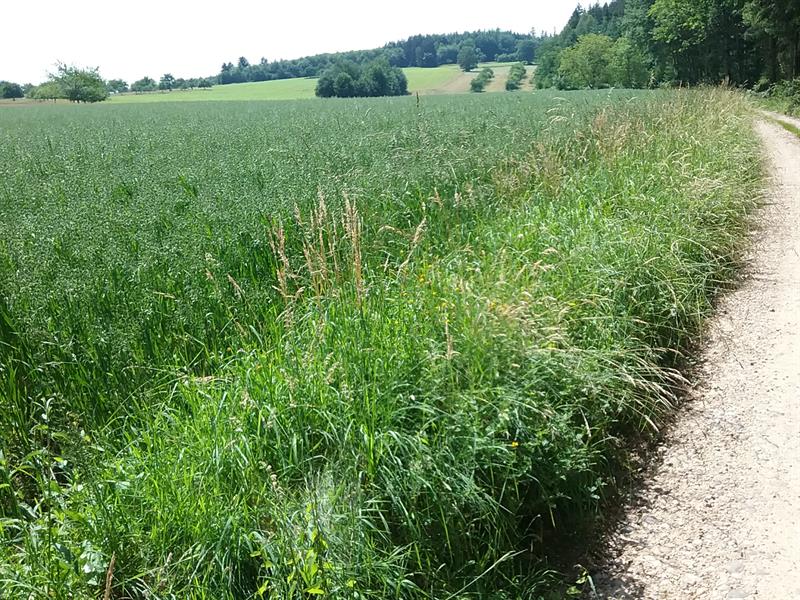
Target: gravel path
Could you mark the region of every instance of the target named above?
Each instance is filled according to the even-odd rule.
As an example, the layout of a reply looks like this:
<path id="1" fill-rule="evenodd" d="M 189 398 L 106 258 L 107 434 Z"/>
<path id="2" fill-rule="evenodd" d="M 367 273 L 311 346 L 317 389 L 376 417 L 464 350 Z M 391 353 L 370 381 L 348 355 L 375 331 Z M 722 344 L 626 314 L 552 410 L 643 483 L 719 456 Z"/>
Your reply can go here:
<path id="1" fill-rule="evenodd" d="M 761 122 L 756 125 L 767 156 L 772 181 L 766 205 L 760 211 L 760 227 L 748 259 L 749 268 L 740 287 L 725 297 L 711 325 L 695 392 L 659 450 L 655 472 L 636 495 L 608 545 L 603 571 L 593 574 L 598 599 L 741 599 L 800 600 L 800 139 L 777 126 Z"/>

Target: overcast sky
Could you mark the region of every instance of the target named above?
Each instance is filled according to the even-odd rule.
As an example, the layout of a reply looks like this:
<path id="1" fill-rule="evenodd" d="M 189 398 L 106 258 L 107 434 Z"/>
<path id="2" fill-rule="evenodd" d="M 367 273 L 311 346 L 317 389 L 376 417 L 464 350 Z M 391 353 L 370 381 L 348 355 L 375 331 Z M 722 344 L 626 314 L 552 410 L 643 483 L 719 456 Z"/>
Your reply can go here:
<path id="1" fill-rule="evenodd" d="M 230 0 L 211 2 L 204 0 L 69 0 L 3 0 L 0 13 L 4 27 L 0 40 L 0 79 L 35 84 L 44 80 L 56 61 L 82 66 L 98 66 L 103 78 L 122 78 L 130 82 L 146 75 L 156 78 L 167 72 L 179 77 L 216 75 L 222 63 L 245 55 L 251 62 L 299 57 L 324 52 L 372 48 L 419 33 L 434 33 L 497 28 L 521 32 L 561 30 L 578 0 L 477 1 L 469 0 L 410 0 L 386 2 L 355 0 L 310 1 L 305 0 L 260 1 Z"/>

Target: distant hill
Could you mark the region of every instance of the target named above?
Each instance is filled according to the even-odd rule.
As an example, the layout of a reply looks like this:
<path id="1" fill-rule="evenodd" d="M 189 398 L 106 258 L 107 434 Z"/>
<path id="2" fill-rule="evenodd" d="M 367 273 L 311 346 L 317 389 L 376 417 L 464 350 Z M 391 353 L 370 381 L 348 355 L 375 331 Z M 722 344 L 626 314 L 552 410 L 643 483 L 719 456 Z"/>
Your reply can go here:
<path id="1" fill-rule="evenodd" d="M 531 35 L 498 30 L 412 36 L 405 40 L 390 43 L 381 48 L 315 55 L 292 60 L 269 61 L 263 57 L 258 63 L 250 63 L 246 57 L 240 57 L 237 62 L 225 62 L 216 76 L 218 84 L 253 82 L 304 77 L 317 77 L 327 68 L 340 61 L 351 61 L 357 64 L 362 64 L 385 57 L 393 67 L 436 67 L 442 65 L 455 64 L 460 46 L 465 43 L 473 43 L 479 53 L 479 60 L 505 62 L 519 59 L 520 42 L 532 40 L 535 46 L 539 40 Z"/>

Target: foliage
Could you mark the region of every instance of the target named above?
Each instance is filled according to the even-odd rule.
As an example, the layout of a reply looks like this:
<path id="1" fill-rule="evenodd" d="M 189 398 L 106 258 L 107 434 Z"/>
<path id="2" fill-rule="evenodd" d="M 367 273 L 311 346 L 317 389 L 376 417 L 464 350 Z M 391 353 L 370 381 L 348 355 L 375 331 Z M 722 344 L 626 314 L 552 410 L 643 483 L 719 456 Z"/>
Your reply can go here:
<path id="1" fill-rule="evenodd" d="M 627 37 L 620 37 L 616 41 L 609 37 L 596 34 L 588 34 L 579 38 L 575 45 L 564 50 L 560 55 L 557 87 L 568 89 L 619 87 L 637 88 L 647 86 L 649 75 L 645 58 Z"/>
<path id="2" fill-rule="evenodd" d="M 791 115 L 800 115 L 800 77 L 793 80 L 784 80 L 772 85 L 766 80 L 760 82 L 760 90 L 757 85 L 756 91 L 762 103 L 773 110 Z"/>
<path id="3" fill-rule="evenodd" d="M 57 73 L 50 76 L 51 80 L 61 88 L 63 98 L 76 102 L 87 102 L 91 103 L 104 100 L 109 96 L 105 83 L 99 73 L 97 68 L 83 69 L 61 63 L 57 66 Z"/>
<path id="4" fill-rule="evenodd" d="M 39 100 L 55 100 L 64 98 L 63 91 L 60 85 L 55 81 L 48 81 L 32 88 L 29 93 L 29 97 Z"/>
<path id="5" fill-rule="evenodd" d="M 392 67 L 420 67 L 431 68 L 446 64 L 456 64 L 460 48 L 465 44 L 474 46 L 478 60 L 496 61 L 503 57 L 517 60 L 518 42 L 527 40 L 532 41 L 534 48 L 538 45 L 538 38 L 507 31 L 490 30 L 437 35 L 417 35 L 401 41 L 390 43 L 383 47 L 367 50 L 322 54 L 291 60 L 269 61 L 264 57 L 257 63 L 251 63 L 241 57 L 237 64 L 226 62 L 222 66 L 216 80 L 221 84 L 240 83 L 304 77 L 317 77 L 338 63 L 349 62 L 364 65 L 379 59 L 386 59 Z M 529 52 L 529 44 L 526 48 L 526 57 Z"/>
<path id="6" fill-rule="evenodd" d="M 110 94 L 111 93 L 123 93 L 129 91 L 128 83 L 121 79 L 113 79 L 106 82 L 106 86 Z"/>
<path id="7" fill-rule="evenodd" d="M 348 98 L 353 97 L 369 97 L 406 95 L 408 91 L 407 78 L 401 69 L 390 66 L 387 60 L 381 59 L 368 64 L 363 67 L 353 62 L 343 61 L 326 70 L 317 82 L 316 95 L 323 98 L 336 97 Z"/>
<path id="8" fill-rule="evenodd" d="M 747 108 L 738 96 L 719 91 L 553 94 L 370 99 L 336 102 L 21 107 L 2 112 L 0 282 L 0 577 L 6 597 L 101 598 L 113 556 L 110 597 L 123 598 L 536 598 L 547 579 L 548 556 L 612 495 L 625 434 L 659 422 L 671 399 L 674 357 L 695 335 L 720 283 L 730 280 L 760 168 Z"/>
<path id="9" fill-rule="evenodd" d="M 175 77 L 171 74 L 167 73 L 162 76 L 160 80 L 158 85 L 158 89 L 166 91 L 172 90 L 176 83 Z"/>
<path id="10" fill-rule="evenodd" d="M 612 86 L 630 88 L 642 88 L 648 86 L 651 76 L 648 66 L 648 62 L 646 57 L 630 38 L 624 36 L 617 39 L 614 43 L 608 63 L 608 84 Z"/>
<path id="11" fill-rule="evenodd" d="M 790 80 L 800 76 L 800 4 L 794 0 L 749 0 L 745 3 L 742 13 L 744 21 L 749 27 L 748 32 L 755 40 L 765 68 L 763 75 L 770 81 L 775 82 L 782 78 Z"/>
<path id="12" fill-rule="evenodd" d="M 535 57 L 537 46 L 537 42 L 532 38 L 528 39 L 518 40 L 516 58 L 520 61 L 527 64 L 533 64 Z"/>
<path id="13" fill-rule="evenodd" d="M 484 91 L 485 86 L 494 78 L 494 71 L 489 67 L 483 67 L 478 75 L 471 80 L 470 85 L 470 90 L 477 93 Z"/>
<path id="14" fill-rule="evenodd" d="M 154 91 L 158 89 L 158 85 L 156 81 L 149 77 L 145 76 L 145 77 L 132 83 L 130 87 L 131 91 L 139 93 L 146 92 Z"/>
<path id="15" fill-rule="evenodd" d="M 526 70 L 524 64 L 520 63 L 517 63 L 511 66 L 505 86 L 507 91 L 514 91 L 519 89 L 523 80 L 526 76 Z"/>
<path id="16" fill-rule="evenodd" d="M 537 58 L 538 58 L 537 67 L 534 73 L 534 81 L 537 87 L 543 89 L 557 87 L 559 69 L 561 58 L 562 46 L 558 37 L 551 37 L 544 40 L 539 47 Z"/>
<path id="17" fill-rule="evenodd" d="M 22 98 L 25 96 L 22 86 L 16 83 L 5 81 L 0 81 L 0 98 L 7 99 L 13 99 Z"/>
<path id="18" fill-rule="evenodd" d="M 458 65 L 463 71 L 468 72 L 476 68 L 479 61 L 477 52 L 473 42 L 464 42 L 459 50 L 457 58 Z"/>
<path id="19" fill-rule="evenodd" d="M 800 72 L 800 4 L 793 0 L 613 0 L 607 4 L 593 6 L 586 10 L 578 7 L 563 30 L 557 36 L 542 39 L 537 53 L 539 62 L 536 77 L 538 87 L 580 87 L 588 81 L 625 81 L 624 85 L 642 85 L 664 83 L 730 83 L 750 85 L 762 78 L 772 83 Z M 626 39 L 627 43 L 617 48 L 613 73 L 587 73 L 586 66 L 607 69 L 610 60 L 593 59 L 571 50 L 585 35 L 609 36 L 612 40 Z M 561 68 L 562 53 L 569 53 L 567 72 L 577 74 L 577 79 L 565 80 Z"/>

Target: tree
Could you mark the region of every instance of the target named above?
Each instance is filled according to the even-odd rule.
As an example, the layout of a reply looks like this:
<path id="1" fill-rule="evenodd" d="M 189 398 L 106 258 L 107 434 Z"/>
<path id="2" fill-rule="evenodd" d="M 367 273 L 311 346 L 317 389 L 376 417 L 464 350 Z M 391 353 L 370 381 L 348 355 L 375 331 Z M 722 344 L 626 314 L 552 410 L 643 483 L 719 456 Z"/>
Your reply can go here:
<path id="1" fill-rule="evenodd" d="M 246 69 L 251 66 L 247 58 L 243 56 L 240 56 L 238 60 L 238 68 L 241 69 Z"/>
<path id="2" fill-rule="evenodd" d="M 630 88 L 643 88 L 649 83 L 650 75 L 646 58 L 642 51 L 627 37 L 619 37 L 614 44 L 608 66 L 609 85 Z"/>
<path id="3" fill-rule="evenodd" d="M 316 93 L 317 97 L 368 97 L 404 95 L 408 93 L 406 76 L 400 68 L 392 67 L 386 58 L 380 58 L 362 66 L 352 61 L 340 61 L 329 67 L 323 72 L 317 82 Z"/>
<path id="4" fill-rule="evenodd" d="M 560 64 L 562 48 L 558 39 L 554 37 L 550 37 L 542 41 L 538 49 L 538 65 L 534 75 L 535 82 L 538 88 L 549 88 L 555 86 L 557 81 Z"/>
<path id="5" fill-rule="evenodd" d="M 464 43 L 460 48 L 457 59 L 458 64 L 463 71 L 468 72 L 477 67 L 478 63 L 478 56 L 474 44 Z"/>
<path id="6" fill-rule="evenodd" d="M 321 75 L 317 82 L 315 93 L 317 97 L 326 98 L 334 97 L 336 94 L 335 86 L 334 85 L 335 73 L 330 69 Z"/>
<path id="7" fill-rule="evenodd" d="M 175 87 L 176 81 L 174 76 L 169 73 L 165 73 L 161 78 L 158 87 L 161 90 L 171 91 Z"/>
<path id="8" fill-rule="evenodd" d="M 63 90 L 57 82 L 53 81 L 48 81 L 32 89 L 29 94 L 31 98 L 41 100 L 54 100 L 64 98 Z"/>
<path id="9" fill-rule="evenodd" d="M 342 71 L 336 75 L 333 86 L 335 95 L 338 97 L 345 98 L 354 97 L 356 94 L 356 88 L 355 81 L 349 73 Z"/>
<path id="10" fill-rule="evenodd" d="M 158 86 L 155 80 L 146 76 L 139 80 L 138 80 L 131 84 L 130 88 L 132 92 L 140 93 L 147 92 L 155 91 Z"/>
<path id="11" fill-rule="evenodd" d="M 537 45 L 533 38 L 521 40 L 517 43 L 517 56 L 518 60 L 528 64 L 532 64 L 535 58 L 536 46 Z"/>
<path id="12" fill-rule="evenodd" d="M 743 18 L 749 29 L 749 33 L 759 42 L 762 66 L 768 79 L 774 81 L 781 77 L 792 79 L 800 75 L 800 3 L 795 0 L 748 0 L 743 9 Z"/>
<path id="13" fill-rule="evenodd" d="M 52 81 L 58 84 L 65 98 L 74 102 L 96 102 L 104 100 L 108 97 L 108 91 L 105 83 L 99 73 L 97 68 L 81 69 L 77 67 L 59 63 L 57 67 L 57 73 L 50 75 Z"/>
<path id="14" fill-rule="evenodd" d="M 16 83 L 5 81 L 0 81 L 0 97 L 14 100 L 24 97 L 23 87 Z"/>
<path id="15" fill-rule="evenodd" d="M 611 64 L 614 41 L 608 36 L 596 34 L 588 34 L 579 38 L 575 45 L 562 51 L 558 71 L 562 79 L 562 86 L 570 89 L 585 88 L 598 88 L 610 85 L 609 63 Z"/>
<path id="16" fill-rule="evenodd" d="M 127 83 L 123 80 L 119 79 L 112 79 L 107 82 L 106 87 L 110 93 L 122 93 L 128 91 L 128 87 Z"/>
<path id="17" fill-rule="evenodd" d="M 459 48 L 453 44 L 443 45 L 437 48 L 437 60 L 438 64 L 453 64 L 457 63 Z"/>

